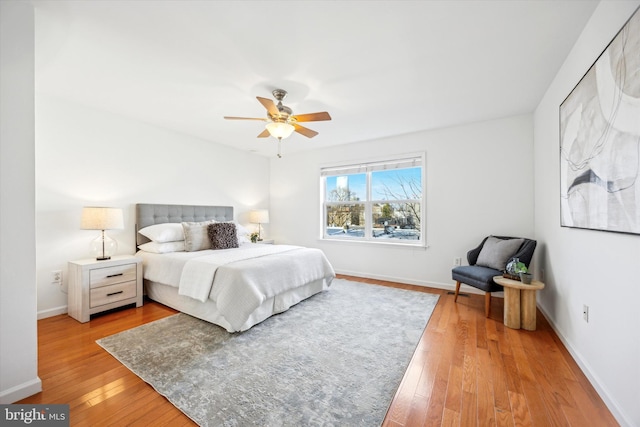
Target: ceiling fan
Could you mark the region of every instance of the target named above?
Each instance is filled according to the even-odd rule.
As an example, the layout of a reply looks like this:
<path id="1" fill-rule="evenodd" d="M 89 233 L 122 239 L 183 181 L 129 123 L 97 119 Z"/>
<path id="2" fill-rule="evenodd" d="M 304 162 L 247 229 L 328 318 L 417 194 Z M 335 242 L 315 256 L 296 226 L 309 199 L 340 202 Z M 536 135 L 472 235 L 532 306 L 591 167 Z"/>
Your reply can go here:
<path id="1" fill-rule="evenodd" d="M 277 104 L 269 98 L 256 97 L 259 102 L 267 109 L 267 117 L 263 118 L 254 118 L 225 116 L 224 119 L 231 120 L 257 120 L 267 122 L 266 129 L 259 134 L 257 138 L 263 138 L 271 136 L 277 138 L 279 142 L 278 149 L 278 157 L 282 157 L 280 148 L 281 140 L 290 136 L 294 131 L 309 138 L 316 136 L 318 132 L 302 126 L 297 123 L 301 122 L 324 121 L 332 120 L 328 112 L 322 112 L 294 115 L 292 109 L 282 104 L 282 100 L 287 96 L 287 91 L 280 89 L 272 90 L 273 97 L 279 102 Z"/>

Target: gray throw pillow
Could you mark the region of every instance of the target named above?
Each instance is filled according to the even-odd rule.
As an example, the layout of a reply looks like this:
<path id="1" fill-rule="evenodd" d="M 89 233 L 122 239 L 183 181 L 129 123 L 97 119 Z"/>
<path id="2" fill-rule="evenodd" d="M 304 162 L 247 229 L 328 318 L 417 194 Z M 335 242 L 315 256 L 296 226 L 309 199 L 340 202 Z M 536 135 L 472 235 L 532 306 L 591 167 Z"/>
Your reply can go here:
<path id="1" fill-rule="evenodd" d="M 189 252 L 211 249 L 211 243 L 208 237 L 207 230 L 208 225 L 214 222 L 212 219 L 211 221 L 195 222 L 182 222 L 185 242 L 185 251 Z"/>
<path id="2" fill-rule="evenodd" d="M 524 239 L 501 239 L 491 236 L 485 241 L 477 260 L 476 265 L 492 268 L 497 270 L 504 271 L 507 263 L 516 253 L 524 241 Z"/>
<path id="3" fill-rule="evenodd" d="M 208 226 L 208 234 L 212 249 L 220 249 L 239 248 L 236 230 L 236 225 L 232 223 L 215 223 Z"/>

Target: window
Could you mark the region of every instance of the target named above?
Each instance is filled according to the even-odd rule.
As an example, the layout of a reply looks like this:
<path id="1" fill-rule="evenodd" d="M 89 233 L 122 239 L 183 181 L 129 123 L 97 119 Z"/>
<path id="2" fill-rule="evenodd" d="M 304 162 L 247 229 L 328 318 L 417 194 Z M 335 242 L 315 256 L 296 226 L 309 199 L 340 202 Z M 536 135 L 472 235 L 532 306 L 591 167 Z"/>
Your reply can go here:
<path id="1" fill-rule="evenodd" d="M 423 217 L 423 163 L 424 155 L 417 155 L 383 161 L 327 167 L 321 168 L 321 175 L 323 194 L 323 210 L 322 221 L 323 238 L 328 239 L 367 241 L 420 245 L 424 244 Z"/>

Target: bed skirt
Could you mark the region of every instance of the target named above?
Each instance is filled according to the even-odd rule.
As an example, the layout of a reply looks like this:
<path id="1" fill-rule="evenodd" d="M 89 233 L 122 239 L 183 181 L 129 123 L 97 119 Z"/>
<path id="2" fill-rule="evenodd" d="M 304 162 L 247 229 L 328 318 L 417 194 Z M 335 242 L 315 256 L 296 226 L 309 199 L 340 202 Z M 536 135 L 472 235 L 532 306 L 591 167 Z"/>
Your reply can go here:
<path id="1" fill-rule="evenodd" d="M 144 283 L 146 295 L 151 299 L 162 304 L 192 316 L 220 326 L 230 332 L 236 332 L 225 318 L 219 312 L 214 301 L 208 300 L 204 303 L 189 297 L 178 295 L 178 288 L 150 281 L 145 278 Z M 299 302 L 329 288 L 330 282 L 323 278 L 294 289 L 288 290 L 264 301 L 251 315 L 241 327 L 239 331 L 245 331 L 275 314 L 283 312 Z"/>

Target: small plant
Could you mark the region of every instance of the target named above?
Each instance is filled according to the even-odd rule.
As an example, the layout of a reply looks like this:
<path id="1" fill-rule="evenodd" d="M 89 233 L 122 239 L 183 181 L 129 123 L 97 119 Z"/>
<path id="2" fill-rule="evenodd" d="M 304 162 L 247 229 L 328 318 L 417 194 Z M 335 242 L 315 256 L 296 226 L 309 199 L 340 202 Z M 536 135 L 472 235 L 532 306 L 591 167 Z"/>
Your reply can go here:
<path id="1" fill-rule="evenodd" d="M 256 243 L 258 239 L 259 235 L 257 232 L 254 232 L 250 234 L 250 239 L 252 243 Z"/>
<path id="2" fill-rule="evenodd" d="M 529 271 L 524 263 L 519 261 L 516 265 L 515 268 L 515 272 L 516 274 L 521 273 L 526 273 Z"/>

